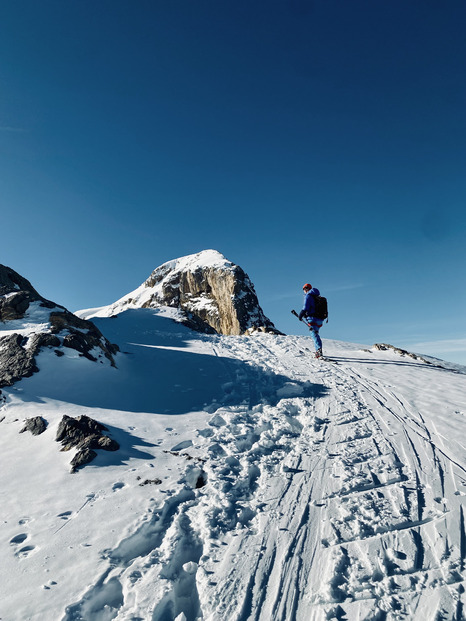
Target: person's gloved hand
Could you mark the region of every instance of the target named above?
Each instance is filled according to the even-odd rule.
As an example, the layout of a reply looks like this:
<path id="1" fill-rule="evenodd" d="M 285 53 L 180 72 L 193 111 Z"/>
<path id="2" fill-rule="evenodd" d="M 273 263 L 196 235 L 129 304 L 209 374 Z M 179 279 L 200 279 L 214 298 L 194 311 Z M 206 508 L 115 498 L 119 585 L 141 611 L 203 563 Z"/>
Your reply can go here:
<path id="1" fill-rule="evenodd" d="M 301 320 L 302 320 L 305 315 L 305 311 L 303 310 L 301 310 L 298 317 L 300 321 Z"/>

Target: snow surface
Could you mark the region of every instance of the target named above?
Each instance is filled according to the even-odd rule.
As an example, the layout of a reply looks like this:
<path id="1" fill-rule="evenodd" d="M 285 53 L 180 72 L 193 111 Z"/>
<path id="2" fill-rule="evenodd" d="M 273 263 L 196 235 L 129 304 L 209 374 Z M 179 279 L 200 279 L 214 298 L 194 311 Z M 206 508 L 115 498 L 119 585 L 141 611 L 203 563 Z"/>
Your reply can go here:
<path id="1" fill-rule="evenodd" d="M 388 351 L 367 350 L 363 346 L 324 340 L 324 351 L 332 360 L 314 360 L 310 337 L 259 334 L 247 337 L 198 335 L 170 319 L 172 310 L 130 309 L 116 317 L 93 320 L 108 339 L 121 345 L 115 368 L 87 360 L 71 349 L 59 358 L 46 349 L 38 357 L 39 372 L 0 394 L 2 538 L 0 618 L 4 621 L 48 620 L 73 621 L 194 621 L 198 618 L 211 621 L 448 620 L 460 621 L 465 618 L 466 368 L 445 364 L 436 366 Z M 106 425 L 122 448 L 114 453 L 99 451 L 96 460 L 73 475 L 69 473 L 73 451 L 61 453 L 54 437 L 62 415 L 89 415 Z M 41 415 L 49 422 L 43 435 L 19 434 L 25 418 Z"/>

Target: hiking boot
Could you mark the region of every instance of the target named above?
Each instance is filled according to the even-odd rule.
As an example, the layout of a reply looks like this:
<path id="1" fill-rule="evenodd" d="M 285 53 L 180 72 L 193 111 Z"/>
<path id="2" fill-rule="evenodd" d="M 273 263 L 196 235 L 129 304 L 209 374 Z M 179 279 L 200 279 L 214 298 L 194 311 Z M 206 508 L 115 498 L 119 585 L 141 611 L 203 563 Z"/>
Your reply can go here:
<path id="1" fill-rule="evenodd" d="M 315 358 L 321 358 L 323 355 L 322 349 L 321 348 L 317 350 L 315 354 Z"/>

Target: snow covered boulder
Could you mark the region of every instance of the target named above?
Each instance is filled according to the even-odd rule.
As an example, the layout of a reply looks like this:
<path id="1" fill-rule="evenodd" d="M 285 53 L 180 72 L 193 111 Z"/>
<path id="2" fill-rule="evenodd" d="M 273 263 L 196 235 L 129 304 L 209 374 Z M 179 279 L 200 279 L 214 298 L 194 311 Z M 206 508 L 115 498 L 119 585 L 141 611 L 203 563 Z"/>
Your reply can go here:
<path id="1" fill-rule="evenodd" d="M 0 264 L 0 386 L 10 386 L 24 377 L 28 377 L 39 370 L 36 362 L 36 358 L 41 349 L 47 347 L 56 348 L 57 353 L 63 353 L 63 348 L 72 348 L 88 359 L 95 361 L 99 356 L 107 358 L 114 367 L 114 355 L 118 350 L 118 346 L 109 343 L 91 322 L 80 319 L 63 307 L 43 298 L 34 288 L 30 282 L 8 267 Z"/>
<path id="2" fill-rule="evenodd" d="M 238 335 L 258 331 L 278 333 L 273 324 L 265 315 L 260 306 L 252 282 L 242 268 L 228 260 L 216 250 L 206 250 L 199 253 L 172 260 L 156 268 L 142 285 L 105 309 L 95 309 L 95 315 L 86 311 L 81 311 L 80 316 L 112 316 L 128 309 L 169 307 L 178 310 L 181 322 L 197 331 L 230 335 Z"/>

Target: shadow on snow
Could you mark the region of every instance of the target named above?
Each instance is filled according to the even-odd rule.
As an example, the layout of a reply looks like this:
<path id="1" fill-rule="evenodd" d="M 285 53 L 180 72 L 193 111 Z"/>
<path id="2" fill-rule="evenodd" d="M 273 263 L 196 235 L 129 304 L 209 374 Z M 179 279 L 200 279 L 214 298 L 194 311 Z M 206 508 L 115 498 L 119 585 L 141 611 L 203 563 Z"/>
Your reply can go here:
<path id="1" fill-rule="evenodd" d="M 115 318 L 95 319 L 96 324 L 110 341 L 118 343 L 122 352 L 116 357 L 117 369 L 79 358 L 74 354 L 58 358 L 51 351 L 42 353 L 38 360 L 41 372 L 22 382 L 24 400 L 56 399 L 81 406 L 131 412 L 143 412 L 172 415 L 244 404 L 251 407 L 260 403 L 275 405 L 284 397 L 320 397 L 327 391 L 324 386 L 307 382 L 296 382 L 287 377 L 237 359 L 197 353 L 187 347 L 189 341 L 208 339 L 169 319 L 157 315 L 152 308 L 126 311 Z"/>
<path id="2" fill-rule="evenodd" d="M 451 368 L 447 365 L 453 364 L 446 362 L 443 364 L 439 364 L 426 360 L 425 362 L 421 362 L 405 360 L 395 360 L 359 358 L 355 357 L 331 355 L 328 359 L 340 362 L 358 363 L 366 365 L 386 365 L 403 366 L 413 368 L 440 370 L 454 373 L 465 374 L 461 369 Z"/>

